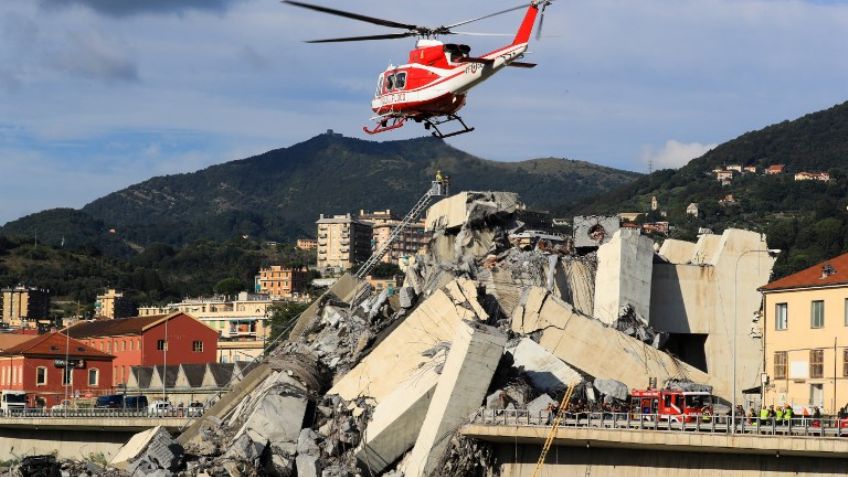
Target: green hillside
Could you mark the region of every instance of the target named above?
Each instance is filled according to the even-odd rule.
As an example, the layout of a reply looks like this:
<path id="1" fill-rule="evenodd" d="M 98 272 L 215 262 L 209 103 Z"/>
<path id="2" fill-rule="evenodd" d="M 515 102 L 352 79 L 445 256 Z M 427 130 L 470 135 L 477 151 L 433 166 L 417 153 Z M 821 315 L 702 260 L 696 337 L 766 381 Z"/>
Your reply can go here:
<path id="1" fill-rule="evenodd" d="M 518 192 L 527 203 L 536 208 L 549 209 L 587 197 L 593 197 L 635 180 L 639 174 L 602 167 L 584 162 L 550 158 L 508 163 L 484 160 L 458 150 L 437 139 L 425 138 L 380 143 L 324 134 L 288 148 L 274 150 L 257 156 L 214 166 L 194 173 L 157 177 L 105 196 L 76 211 L 61 209 L 34 214 L 5 225 L 0 233 L 30 237 L 36 234 L 55 244 L 65 235 L 66 243 L 77 246 L 91 242 L 117 253 L 152 243 L 165 243 L 178 246 L 198 240 L 225 240 L 243 236 L 280 241 L 314 235 L 314 222 L 320 214 L 356 212 L 360 209 L 392 209 L 405 213 L 427 188 L 437 168 L 451 176 L 454 190 L 508 190 Z M 123 250 L 112 245 L 117 241 L 124 244 Z"/>
<path id="2" fill-rule="evenodd" d="M 747 228 L 767 233 L 770 246 L 784 250 L 774 272 L 779 276 L 801 269 L 848 250 L 848 102 L 826 110 L 750 132 L 717 147 L 678 170 L 657 171 L 598 199 L 579 203 L 569 210 L 576 213 L 612 213 L 622 211 L 648 211 L 651 197 L 656 196 L 662 209 L 668 213 L 667 219 L 677 228 L 671 234 L 675 238 L 694 239 L 700 227 L 707 227 L 718 233 L 728 227 Z M 733 164 L 757 166 L 759 170 L 771 165 L 785 164 L 787 173 L 768 177 L 762 173 L 738 175 L 729 186 L 720 185 L 712 171 Z M 801 171 L 830 172 L 832 180 L 828 183 L 794 180 L 794 174 Z M 691 203 L 697 203 L 701 212 L 697 218 L 686 214 L 686 207 Z M 720 205 L 719 200 L 733 193 L 736 204 Z M 660 219 L 659 214 L 654 214 L 647 219 Z"/>

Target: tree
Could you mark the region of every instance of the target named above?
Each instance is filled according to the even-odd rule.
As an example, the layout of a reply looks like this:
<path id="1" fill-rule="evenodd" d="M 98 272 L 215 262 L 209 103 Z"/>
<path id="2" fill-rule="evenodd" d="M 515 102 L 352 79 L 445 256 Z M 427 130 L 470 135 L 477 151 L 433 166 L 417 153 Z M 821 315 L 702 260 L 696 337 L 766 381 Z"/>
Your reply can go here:
<path id="1" fill-rule="evenodd" d="M 227 296 L 233 296 L 246 289 L 243 281 L 237 278 L 231 277 L 220 280 L 220 281 L 215 284 L 214 289 L 215 293 Z"/>
<path id="2" fill-rule="evenodd" d="M 274 305 L 271 309 L 271 314 L 270 318 L 271 326 L 271 334 L 269 338 L 270 342 L 275 341 L 280 335 L 289 331 L 293 322 L 308 306 L 308 304 L 293 302 L 286 302 Z"/>

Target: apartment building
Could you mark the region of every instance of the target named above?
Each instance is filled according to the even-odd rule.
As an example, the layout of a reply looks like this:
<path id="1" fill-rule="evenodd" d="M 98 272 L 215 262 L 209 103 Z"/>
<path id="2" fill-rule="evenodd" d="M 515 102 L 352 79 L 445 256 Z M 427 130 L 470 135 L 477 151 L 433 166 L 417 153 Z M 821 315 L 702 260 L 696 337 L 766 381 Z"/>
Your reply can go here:
<path id="1" fill-rule="evenodd" d="M 764 386 L 764 404 L 789 404 L 806 407 L 819 406 L 826 413 L 834 413 L 848 402 L 848 254 L 844 254 L 770 283 L 760 289 L 764 296 L 763 342 L 764 346 L 764 368 L 767 382 Z"/>
<path id="2" fill-rule="evenodd" d="M 95 304 L 95 315 L 98 316 L 112 319 L 119 318 L 124 318 L 133 316 L 136 312 L 135 308 L 130 300 L 121 293 L 114 289 L 109 289 L 103 294 L 97 296 Z"/>
<path id="3" fill-rule="evenodd" d="M 299 297 L 307 288 L 308 269 L 305 267 L 286 267 L 279 265 L 272 265 L 272 266 L 261 268 L 258 275 L 255 278 L 255 288 L 257 293 L 269 295 L 273 299 L 289 299 Z"/>
<path id="4" fill-rule="evenodd" d="M 398 265 L 403 257 L 412 256 L 429 241 L 430 234 L 425 231 L 424 220 L 407 225 L 402 233 L 393 243 L 390 250 L 381 260 L 385 263 L 392 263 Z M 401 223 L 401 219 L 389 209 L 381 211 L 367 212 L 361 209 L 358 218 L 361 222 L 369 223 L 372 227 L 372 239 L 376 250 L 383 246 L 396 226 Z"/>
<path id="5" fill-rule="evenodd" d="M 34 327 L 38 321 L 45 321 L 49 319 L 49 315 L 50 299 L 48 290 L 22 286 L 18 286 L 13 288 L 2 288 L 2 320 L 6 325 L 17 328 L 26 327 Z"/>
<path id="6" fill-rule="evenodd" d="M 322 213 L 316 222 L 318 247 L 317 268 L 323 272 L 348 270 L 368 259 L 372 252 L 373 247 L 372 236 L 372 226 L 368 223 L 359 220 L 348 213 L 344 215 L 337 215 L 325 217 Z"/>

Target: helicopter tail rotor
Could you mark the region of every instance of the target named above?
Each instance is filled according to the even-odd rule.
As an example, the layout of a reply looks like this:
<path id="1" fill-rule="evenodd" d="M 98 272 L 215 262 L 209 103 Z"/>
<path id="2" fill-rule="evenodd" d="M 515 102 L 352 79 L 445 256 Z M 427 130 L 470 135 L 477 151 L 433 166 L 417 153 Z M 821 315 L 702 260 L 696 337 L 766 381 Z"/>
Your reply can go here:
<path id="1" fill-rule="evenodd" d="M 545 14 L 545 11 L 548 5 L 549 5 L 555 0 L 544 0 L 541 2 L 541 8 L 539 18 L 539 23 L 537 29 L 536 36 L 536 40 L 539 41 L 541 40 Z"/>

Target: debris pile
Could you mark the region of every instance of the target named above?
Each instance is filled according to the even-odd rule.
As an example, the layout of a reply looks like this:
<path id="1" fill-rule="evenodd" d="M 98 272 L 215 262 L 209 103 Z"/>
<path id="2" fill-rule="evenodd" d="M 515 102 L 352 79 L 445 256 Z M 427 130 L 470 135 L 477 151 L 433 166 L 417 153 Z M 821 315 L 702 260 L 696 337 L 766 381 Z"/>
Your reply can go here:
<path id="1" fill-rule="evenodd" d="M 229 406 L 219 406 L 188 430 L 171 456 L 159 453 L 159 438 L 148 434 L 124 467 L 148 465 L 157 472 L 191 475 L 353 476 L 358 475 L 485 475 L 493 462 L 489 447 L 461 436 L 457 431 L 481 410 L 526 411 L 538 416 L 557 405 L 570 384 L 583 383 L 575 397 L 584 403 L 598 400 L 625 401 L 629 387 L 642 386 L 652 377 L 708 382 L 709 377 L 652 346 L 659 339 L 631 312 L 624 313 L 614 327 L 592 318 L 596 257 L 592 251 L 576 252 L 572 241 L 538 229 L 536 215 L 525 211 L 516 194 L 500 192 L 463 192 L 431 206 L 425 226 L 433 237 L 406 269 L 404 285 L 396 296 L 373 292 L 367 283 L 347 274 L 300 316 L 288 339 L 240 382 L 244 398 Z"/>

